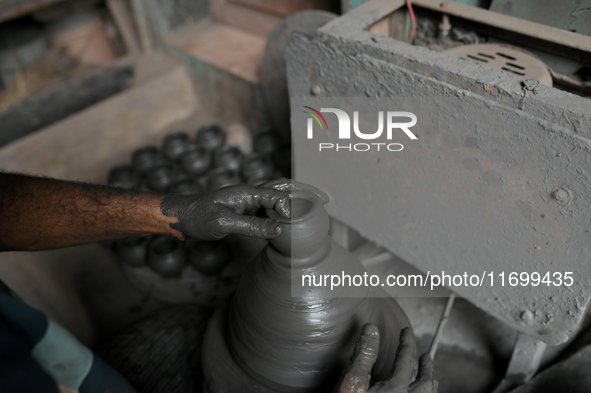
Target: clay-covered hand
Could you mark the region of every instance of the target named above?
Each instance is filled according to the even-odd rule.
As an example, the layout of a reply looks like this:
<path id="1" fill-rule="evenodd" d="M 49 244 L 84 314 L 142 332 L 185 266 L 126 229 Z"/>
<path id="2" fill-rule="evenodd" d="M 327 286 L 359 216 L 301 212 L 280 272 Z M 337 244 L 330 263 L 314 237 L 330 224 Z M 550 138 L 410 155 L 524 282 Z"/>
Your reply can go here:
<path id="1" fill-rule="evenodd" d="M 377 358 L 380 338 L 378 330 L 375 325 L 368 323 L 363 326 L 362 332 L 357 341 L 350 364 L 343 374 L 334 392 L 339 393 L 437 393 L 438 382 L 433 379 L 433 363 L 428 353 L 420 356 L 418 373 L 415 380 L 411 381 L 416 362 L 415 354 L 416 348 L 415 340 L 410 329 L 406 328 L 401 331 L 400 340 L 392 376 L 387 380 L 370 383 L 371 370 Z"/>
<path id="2" fill-rule="evenodd" d="M 289 179 L 285 178 L 279 178 L 268 182 L 262 185 L 263 187 L 272 188 L 277 190 L 286 191 L 291 189 L 302 190 L 311 192 L 315 194 L 321 198 L 324 204 L 328 203 L 330 200 L 329 196 L 324 192 L 310 185 Z"/>
<path id="3" fill-rule="evenodd" d="M 181 233 L 184 238 L 200 240 L 218 240 L 232 233 L 263 239 L 269 239 L 278 236 L 281 232 L 281 227 L 279 223 L 269 218 L 258 217 L 255 215 L 260 208 L 272 209 L 281 216 L 289 218 L 291 214 L 290 207 L 289 193 L 271 188 L 240 185 L 225 188 L 215 191 L 193 196 L 169 195 L 164 198 L 161 204 L 161 210 L 164 215 L 170 217 L 176 217 L 179 221 L 170 223 L 170 227 Z"/>

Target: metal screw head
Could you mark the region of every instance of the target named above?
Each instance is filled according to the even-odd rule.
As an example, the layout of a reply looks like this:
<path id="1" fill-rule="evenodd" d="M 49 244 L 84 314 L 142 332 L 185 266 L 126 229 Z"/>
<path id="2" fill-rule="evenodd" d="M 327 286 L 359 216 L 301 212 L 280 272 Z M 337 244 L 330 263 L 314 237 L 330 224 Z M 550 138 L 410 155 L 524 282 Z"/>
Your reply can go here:
<path id="1" fill-rule="evenodd" d="M 531 311 L 526 309 L 521 312 L 520 315 L 521 320 L 525 322 L 530 322 L 534 319 L 534 315 Z"/>
<path id="2" fill-rule="evenodd" d="M 312 95 L 317 96 L 321 94 L 322 94 L 322 89 L 321 87 L 317 85 L 314 85 L 311 87 L 311 91 Z"/>
<path id="3" fill-rule="evenodd" d="M 572 199 L 572 192 L 567 188 L 562 186 L 557 189 L 553 191 L 552 196 L 555 201 L 561 205 L 565 205 L 569 204 Z"/>
<path id="4" fill-rule="evenodd" d="M 522 82 L 522 84 L 523 88 L 528 91 L 534 91 L 539 87 L 540 83 L 538 80 L 528 79 L 527 79 Z"/>

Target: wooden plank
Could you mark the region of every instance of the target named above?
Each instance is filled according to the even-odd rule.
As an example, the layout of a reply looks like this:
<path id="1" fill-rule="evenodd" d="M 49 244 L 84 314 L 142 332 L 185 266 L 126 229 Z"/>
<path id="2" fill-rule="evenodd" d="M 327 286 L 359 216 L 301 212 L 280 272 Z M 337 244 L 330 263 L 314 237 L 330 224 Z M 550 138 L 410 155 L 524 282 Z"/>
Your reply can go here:
<path id="1" fill-rule="evenodd" d="M 152 50 L 153 42 L 149 24 L 148 16 L 146 8 L 146 4 L 141 0 L 131 0 L 131 4 L 135 15 L 136 22 L 138 27 L 138 31 L 143 51 L 148 53 Z"/>
<path id="2" fill-rule="evenodd" d="M 229 0 L 231 3 L 257 10 L 259 10 L 264 13 L 284 17 L 305 10 L 309 10 L 313 9 L 337 12 L 339 10 L 335 6 L 335 1 L 331 0 Z"/>
<path id="3" fill-rule="evenodd" d="M 535 38 L 548 43 L 555 43 L 559 45 L 564 46 L 576 51 L 591 52 L 591 37 L 575 33 L 569 31 L 507 15 L 502 14 L 484 9 L 453 2 L 442 2 L 438 0 L 413 0 L 413 5 L 441 12 L 450 15 L 466 19 L 505 30 L 509 32 Z"/>
<path id="4" fill-rule="evenodd" d="M 212 13 L 215 19 L 223 22 L 264 36 L 268 36 L 275 26 L 284 18 L 295 13 L 309 9 L 314 9 L 338 12 L 338 8 L 335 2 L 331 0 L 210 0 L 210 5 Z"/>
<path id="5" fill-rule="evenodd" d="M 272 15 L 265 14 L 255 10 L 235 4 L 230 3 L 228 0 L 210 0 L 211 11 L 214 18 L 220 21 L 236 27 L 242 28 L 248 31 L 265 36 L 268 36 L 275 26 L 282 18 Z"/>
<path id="6" fill-rule="evenodd" d="M 207 20 L 195 25 L 189 25 L 175 32 L 169 39 L 170 44 L 209 64 L 219 68 L 252 83 L 260 83 L 260 69 L 267 40 L 263 36 L 209 20 Z"/>
<path id="7" fill-rule="evenodd" d="M 43 7 L 62 2 L 65 0 L 2 0 L 0 3 L 0 22 L 16 18 L 25 15 Z"/>
<path id="8" fill-rule="evenodd" d="M 63 83 L 40 92 L 0 112 L 0 147 L 25 136 L 64 118 L 71 114 L 93 105 L 128 88 L 133 84 L 134 65 L 128 61 L 116 63 L 85 76 Z"/>
<path id="9" fill-rule="evenodd" d="M 185 119 L 199 109 L 198 103 L 190 78 L 181 64 L 163 74 L 63 120 L 47 128 L 11 144 L 0 150 L 0 166 L 1 170 L 24 172 L 74 180 L 91 181 L 104 181 L 106 170 L 121 161 L 128 159 L 132 151 L 147 140 L 157 140 L 167 125 Z"/>
<path id="10" fill-rule="evenodd" d="M 139 54 L 141 50 L 138 37 L 135 28 L 133 17 L 129 8 L 129 3 L 125 0 L 106 0 L 106 3 L 109 10 L 119 32 L 123 40 L 127 50 L 130 55 L 135 55 Z"/>

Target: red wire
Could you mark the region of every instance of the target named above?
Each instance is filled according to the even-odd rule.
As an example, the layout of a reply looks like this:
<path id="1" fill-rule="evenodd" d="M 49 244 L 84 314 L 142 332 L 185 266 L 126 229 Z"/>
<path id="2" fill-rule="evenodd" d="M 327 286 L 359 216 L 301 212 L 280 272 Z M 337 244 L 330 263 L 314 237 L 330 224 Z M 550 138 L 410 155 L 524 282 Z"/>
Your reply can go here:
<path id="1" fill-rule="evenodd" d="M 411 37 L 410 41 L 412 42 L 412 40 L 416 34 L 416 20 L 413 8 L 411 4 L 411 0 L 406 0 L 406 4 L 410 15 L 411 23 Z"/>

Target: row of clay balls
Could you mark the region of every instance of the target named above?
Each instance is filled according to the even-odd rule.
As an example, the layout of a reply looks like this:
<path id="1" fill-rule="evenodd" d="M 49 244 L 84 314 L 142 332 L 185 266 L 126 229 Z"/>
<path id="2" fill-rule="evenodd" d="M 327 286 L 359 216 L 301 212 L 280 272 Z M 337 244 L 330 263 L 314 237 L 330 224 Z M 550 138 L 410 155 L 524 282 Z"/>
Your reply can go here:
<path id="1" fill-rule="evenodd" d="M 226 134 L 220 126 L 208 125 L 199 129 L 194 141 L 184 132 L 176 132 L 169 134 L 164 138 L 161 150 L 154 146 L 146 146 L 133 151 L 131 165 L 121 165 L 114 168 L 109 173 L 108 184 L 133 189 L 150 190 L 156 192 L 167 192 L 187 195 L 199 193 L 205 190 L 216 190 L 227 186 L 241 184 L 259 185 L 280 176 L 290 177 L 291 151 L 290 146 L 284 143 L 282 137 L 277 133 L 271 130 L 258 133 L 253 137 L 253 154 L 245 155 L 238 146 L 226 145 Z"/>
<path id="2" fill-rule="evenodd" d="M 169 134 L 164 138 L 161 149 L 154 146 L 146 146 L 133 151 L 131 165 L 121 165 L 112 169 L 108 176 L 108 184 L 131 189 L 192 195 L 208 190 L 215 190 L 228 186 L 240 184 L 259 185 L 280 176 L 290 177 L 291 167 L 291 148 L 275 131 L 265 131 L 255 134 L 253 138 L 253 153 L 246 155 L 236 146 L 226 145 L 226 133 L 219 125 L 207 125 L 199 129 L 193 141 L 186 132 L 176 132 Z M 221 241 L 204 242 L 194 241 L 183 242 L 172 236 L 155 236 L 153 237 L 132 237 L 119 240 L 114 243 L 113 247 L 121 262 L 129 266 L 138 267 L 147 265 L 162 277 L 178 277 L 188 264 L 205 275 L 218 274 L 230 260 L 230 254 L 225 244 Z"/>
<path id="3" fill-rule="evenodd" d="M 156 273 L 163 277 L 176 278 L 180 276 L 184 268 L 189 265 L 198 271 L 206 275 L 217 275 L 227 264 L 231 258 L 228 248 L 222 241 L 194 241 L 190 240 L 183 242 L 174 237 L 165 236 L 142 237 L 138 236 L 121 239 L 115 243 L 115 250 L 121 262 L 132 267 L 141 267 L 147 265 Z"/>

